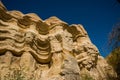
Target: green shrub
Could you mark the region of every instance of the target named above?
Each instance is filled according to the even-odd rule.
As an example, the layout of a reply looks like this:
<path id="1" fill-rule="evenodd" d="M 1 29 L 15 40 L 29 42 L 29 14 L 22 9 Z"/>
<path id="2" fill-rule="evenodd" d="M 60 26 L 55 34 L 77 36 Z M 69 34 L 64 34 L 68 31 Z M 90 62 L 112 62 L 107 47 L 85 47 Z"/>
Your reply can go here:
<path id="1" fill-rule="evenodd" d="M 25 79 L 24 75 L 23 75 L 21 70 L 15 69 L 10 72 L 12 73 L 8 72 L 4 77 L 4 80 L 25 80 Z"/>
<path id="2" fill-rule="evenodd" d="M 1 76 L 0 79 L 1 80 L 35 80 L 35 77 L 33 75 L 28 78 L 28 76 L 26 76 L 26 74 L 22 71 L 24 70 L 14 69 L 10 69 L 10 72 L 7 73 L 3 78 L 4 79 L 1 79 Z"/>
<path id="3" fill-rule="evenodd" d="M 86 74 L 82 74 L 81 76 L 81 80 L 94 80 L 90 75 Z"/>

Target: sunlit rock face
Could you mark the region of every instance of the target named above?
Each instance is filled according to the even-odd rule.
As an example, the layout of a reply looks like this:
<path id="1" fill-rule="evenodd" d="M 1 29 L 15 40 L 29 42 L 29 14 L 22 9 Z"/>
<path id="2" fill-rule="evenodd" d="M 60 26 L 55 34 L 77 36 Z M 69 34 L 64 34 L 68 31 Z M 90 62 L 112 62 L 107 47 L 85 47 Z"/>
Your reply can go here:
<path id="1" fill-rule="evenodd" d="M 65 22 L 62 21 L 56 17 L 51 17 L 45 20 L 40 19 L 36 14 L 32 13 L 28 14 L 24 14 L 18 11 L 9 11 L 4 7 L 2 3 L 0 3 L 0 80 L 115 80 L 116 78 L 116 74 L 110 65 L 108 65 L 106 61 L 99 54 L 99 52 L 95 45 L 93 45 L 89 38 L 87 33 L 84 29 L 82 25 L 78 24 L 69 25 Z"/>

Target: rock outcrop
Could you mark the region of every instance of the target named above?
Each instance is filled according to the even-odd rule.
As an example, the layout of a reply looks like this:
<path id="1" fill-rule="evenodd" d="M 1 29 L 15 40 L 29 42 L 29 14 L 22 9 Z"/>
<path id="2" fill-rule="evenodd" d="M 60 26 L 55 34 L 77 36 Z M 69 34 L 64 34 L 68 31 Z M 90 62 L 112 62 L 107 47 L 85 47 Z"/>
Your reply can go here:
<path id="1" fill-rule="evenodd" d="M 5 8 L 1 2 L 0 3 L 0 80 L 115 80 L 116 78 L 116 74 L 111 66 L 109 65 L 108 64 L 104 58 L 100 56 L 99 52 L 95 45 L 92 44 L 87 33 L 83 27 L 82 25 L 78 24 L 69 25 L 65 22 L 62 21 L 56 17 L 51 17 L 45 20 L 40 19 L 36 14 L 32 13 L 28 14 L 24 14 L 18 11 L 9 11 Z"/>

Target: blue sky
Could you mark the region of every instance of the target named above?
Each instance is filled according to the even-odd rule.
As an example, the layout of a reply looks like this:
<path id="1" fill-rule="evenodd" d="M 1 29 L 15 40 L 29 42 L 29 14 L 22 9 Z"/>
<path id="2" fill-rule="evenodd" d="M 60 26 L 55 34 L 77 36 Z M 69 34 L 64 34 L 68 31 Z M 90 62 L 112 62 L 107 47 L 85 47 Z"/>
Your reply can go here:
<path id="1" fill-rule="evenodd" d="M 89 35 L 89 36 L 93 43 L 97 46 L 99 50 L 101 55 L 105 57 L 107 55 L 110 53 L 110 50 L 108 50 L 107 45 L 108 40 L 108 36 L 114 25 L 118 22 L 120 22 L 120 4 L 115 1 L 117 0 L 2 0 L 2 1 L 9 11 L 10 10 L 18 10 L 24 13 L 35 13 L 39 15 L 43 20 L 48 18 L 51 16 L 56 16 L 62 20 L 70 24 L 82 24 L 87 31 Z"/>

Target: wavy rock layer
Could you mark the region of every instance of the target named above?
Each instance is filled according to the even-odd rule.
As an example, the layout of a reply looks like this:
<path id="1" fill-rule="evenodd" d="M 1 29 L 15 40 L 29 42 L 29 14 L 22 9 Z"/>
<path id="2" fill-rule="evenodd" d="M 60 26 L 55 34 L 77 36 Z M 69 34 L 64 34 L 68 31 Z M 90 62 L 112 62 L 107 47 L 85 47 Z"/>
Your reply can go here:
<path id="1" fill-rule="evenodd" d="M 32 13 L 28 14 L 24 14 L 18 11 L 9 11 L 5 8 L 1 2 L 0 3 L 0 80 L 31 80 L 115 80 L 116 76 L 116 74 L 112 68 L 99 54 L 99 52 L 95 45 L 93 45 L 89 38 L 87 33 L 84 29 L 82 25 L 78 24 L 69 25 L 65 22 L 62 21 L 56 17 L 51 17 L 43 21 L 43 20 L 39 18 L 36 14 Z"/>

